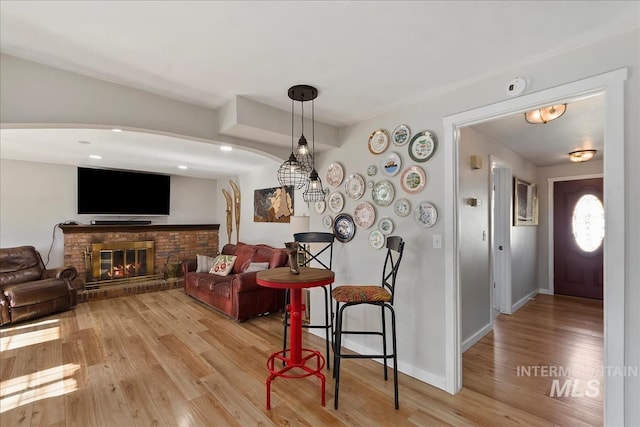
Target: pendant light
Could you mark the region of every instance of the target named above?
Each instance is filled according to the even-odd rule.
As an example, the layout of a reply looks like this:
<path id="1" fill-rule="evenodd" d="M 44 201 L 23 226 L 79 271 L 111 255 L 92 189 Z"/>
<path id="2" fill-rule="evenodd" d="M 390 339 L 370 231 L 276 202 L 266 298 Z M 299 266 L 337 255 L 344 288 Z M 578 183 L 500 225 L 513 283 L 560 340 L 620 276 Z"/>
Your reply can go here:
<path id="1" fill-rule="evenodd" d="M 308 179 L 308 173 L 302 165 L 298 161 L 294 153 L 294 99 L 291 95 L 291 88 L 289 91 L 289 96 L 292 100 L 291 114 L 291 153 L 289 157 L 279 168 L 277 172 L 277 175 L 280 185 L 284 187 L 291 186 L 295 189 L 300 189 L 304 187 Z"/>
<path id="2" fill-rule="evenodd" d="M 296 159 L 305 173 L 309 175 L 313 168 L 313 155 L 309 149 L 308 142 L 304 134 L 304 102 L 311 100 L 313 105 L 313 101 L 317 96 L 318 92 L 314 87 L 306 85 L 297 85 L 289 88 L 288 95 L 292 100 L 292 107 L 293 105 L 293 99 L 301 102 L 301 135 L 298 141 L 298 144 L 294 152 Z"/>
<path id="3" fill-rule="evenodd" d="M 313 202 L 321 201 L 325 199 L 326 195 L 323 188 L 321 180 L 315 168 L 315 114 L 314 101 L 317 96 L 317 89 L 307 86 L 313 90 L 312 105 L 312 142 L 311 165 L 311 170 L 307 184 L 306 190 L 303 194 L 304 201 L 308 203 Z"/>

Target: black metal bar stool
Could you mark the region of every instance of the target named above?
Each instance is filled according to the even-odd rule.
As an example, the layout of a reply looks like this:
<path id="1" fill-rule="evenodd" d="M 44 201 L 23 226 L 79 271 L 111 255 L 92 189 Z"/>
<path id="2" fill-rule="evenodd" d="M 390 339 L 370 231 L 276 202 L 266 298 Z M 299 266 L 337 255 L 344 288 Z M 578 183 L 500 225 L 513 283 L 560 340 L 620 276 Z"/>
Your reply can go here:
<path id="1" fill-rule="evenodd" d="M 383 269 L 381 285 L 344 285 L 336 287 L 331 294 L 336 303 L 336 325 L 334 347 L 334 373 L 335 383 L 334 406 L 338 410 L 338 398 L 340 377 L 341 359 L 348 358 L 368 358 L 384 360 L 384 380 L 388 380 L 387 369 L 387 359 L 393 358 L 395 410 L 399 408 L 397 360 L 396 329 L 395 313 L 393 307 L 394 292 L 397 274 L 404 248 L 404 240 L 398 236 L 392 236 L 387 238 L 386 244 L 387 252 Z M 345 309 L 359 304 L 368 304 L 381 307 L 381 331 L 363 331 L 343 330 L 343 317 Z M 341 347 L 343 334 L 378 335 L 382 336 L 383 354 L 345 354 Z M 387 344 L 385 314 L 385 308 L 391 313 L 392 335 L 392 353 L 387 353 Z"/>
<path id="2" fill-rule="evenodd" d="M 332 265 L 333 245 L 335 237 L 332 233 L 322 232 L 305 232 L 294 234 L 294 241 L 300 243 L 299 249 L 304 256 L 304 261 L 298 263 L 302 267 L 309 267 L 312 261 L 316 262 L 326 269 L 331 271 Z M 332 306 L 329 296 L 332 291 L 332 284 L 330 284 L 327 291 L 327 286 L 322 286 L 324 294 L 325 308 L 325 320 L 324 324 L 303 324 L 303 328 L 325 329 L 326 333 L 326 363 L 327 369 L 330 369 L 330 347 L 332 346 L 333 324 L 333 315 Z M 287 330 L 289 323 L 288 313 L 285 309 L 283 344 L 283 352 L 287 346 Z M 287 302 L 289 298 L 289 291 L 287 290 L 285 297 Z M 312 248 L 311 244 L 317 244 L 321 247 Z"/>

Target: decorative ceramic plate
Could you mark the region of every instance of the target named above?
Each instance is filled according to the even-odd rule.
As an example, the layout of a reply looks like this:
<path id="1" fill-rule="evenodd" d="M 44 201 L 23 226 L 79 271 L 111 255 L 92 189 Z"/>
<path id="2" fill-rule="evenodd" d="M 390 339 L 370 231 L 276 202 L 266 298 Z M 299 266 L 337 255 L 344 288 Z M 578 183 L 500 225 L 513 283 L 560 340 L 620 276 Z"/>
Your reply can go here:
<path id="1" fill-rule="evenodd" d="M 333 220 L 330 215 L 325 215 L 322 219 L 322 223 L 325 228 L 330 229 L 333 223 Z"/>
<path id="2" fill-rule="evenodd" d="M 348 197 L 353 200 L 358 200 L 363 196 L 365 189 L 365 183 L 363 177 L 356 173 L 354 174 L 350 174 L 345 181 L 345 191 Z"/>
<path id="3" fill-rule="evenodd" d="M 427 131 L 422 131 L 414 136 L 409 144 L 408 150 L 410 158 L 417 162 L 424 162 L 430 159 L 435 153 L 437 146 L 437 139 L 435 135 Z"/>
<path id="4" fill-rule="evenodd" d="M 324 212 L 326 207 L 326 204 L 324 200 L 320 200 L 322 201 L 316 201 L 314 204 L 314 209 L 316 213 L 320 214 Z"/>
<path id="5" fill-rule="evenodd" d="M 417 223 L 421 226 L 427 228 L 432 227 L 436 223 L 437 219 L 437 210 L 431 203 L 427 202 L 421 202 L 416 207 L 414 211 L 414 218 Z"/>
<path id="6" fill-rule="evenodd" d="M 379 154 L 385 151 L 389 144 L 389 137 L 387 131 L 383 129 L 380 129 L 375 131 L 370 135 L 368 145 L 369 151 L 373 154 Z"/>
<path id="7" fill-rule="evenodd" d="M 392 140 L 395 145 L 401 146 L 407 143 L 410 139 L 410 128 L 406 125 L 402 124 L 402 125 L 397 126 L 394 130 L 392 134 Z"/>
<path id="8" fill-rule="evenodd" d="M 333 232 L 337 240 L 341 242 L 346 242 L 350 241 L 354 237 L 356 228 L 355 224 L 352 217 L 345 213 L 341 213 L 336 216 L 333 222 Z"/>
<path id="9" fill-rule="evenodd" d="M 376 215 L 374 207 L 368 202 L 360 202 L 356 207 L 354 213 L 354 219 L 357 226 L 361 227 L 366 229 L 371 227 L 375 221 Z"/>
<path id="10" fill-rule="evenodd" d="M 388 235 L 392 233 L 394 228 L 394 225 L 392 221 L 389 217 L 383 217 L 378 223 L 378 228 L 384 236 Z"/>
<path id="11" fill-rule="evenodd" d="M 337 192 L 333 192 L 329 197 L 328 201 L 330 210 L 335 213 L 338 213 L 342 211 L 344 204 L 344 199 L 341 193 Z"/>
<path id="12" fill-rule="evenodd" d="M 397 215 L 401 217 L 405 217 L 409 215 L 411 208 L 410 202 L 406 199 L 400 199 L 395 202 L 394 207 L 394 211 Z"/>
<path id="13" fill-rule="evenodd" d="M 380 166 L 383 173 L 388 176 L 393 176 L 397 174 L 400 170 L 401 166 L 401 160 L 399 155 L 394 152 L 390 152 L 384 156 L 380 163 Z"/>
<path id="14" fill-rule="evenodd" d="M 344 177 L 344 171 L 342 167 L 339 163 L 332 163 L 327 167 L 326 178 L 326 182 L 331 186 L 335 187 L 339 186 L 342 182 Z"/>
<path id="15" fill-rule="evenodd" d="M 367 169 L 367 175 L 370 176 L 375 176 L 375 175 L 377 172 L 377 167 L 374 165 L 369 165 Z"/>
<path id="16" fill-rule="evenodd" d="M 370 180 L 370 181 L 367 182 L 367 187 L 369 188 L 373 188 L 374 186 L 374 182 Z"/>
<path id="17" fill-rule="evenodd" d="M 373 202 L 377 205 L 382 207 L 389 206 L 393 200 L 395 196 L 395 191 L 391 181 L 384 180 L 377 183 L 373 186 L 372 192 L 372 196 Z"/>
<path id="18" fill-rule="evenodd" d="M 404 191 L 410 194 L 414 194 L 422 191 L 426 183 L 426 175 L 423 169 L 418 166 L 411 166 L 402 173 L 401 180 L 401 185 Z"/>
<path id="19" fill-rule="evenodd" d="M 384 246 L 385 238 L 381 232 L 377 230 L 373 230 L 369 235 L 368 240 L 369 240 L 369 244 L 375 249 L 379 249 L 383 247 Z"/>

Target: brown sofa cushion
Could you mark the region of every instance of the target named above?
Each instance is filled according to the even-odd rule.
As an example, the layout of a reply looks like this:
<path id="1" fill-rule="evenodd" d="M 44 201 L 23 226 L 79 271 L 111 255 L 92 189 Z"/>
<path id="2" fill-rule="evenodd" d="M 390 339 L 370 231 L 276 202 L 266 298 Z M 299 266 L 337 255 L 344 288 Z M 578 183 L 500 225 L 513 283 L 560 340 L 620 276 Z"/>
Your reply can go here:
<path id="1" fill-rule="evenodd" d="M 237 256 L 236 261 L 233 268 L 233 273 L 235 274 L 244 272 L 249 265 L 254 259 L 254 255 L 257 249 L 255 245 L 239 244 L 237 248 L 235 255 Z"/>
<path id="2" fill-rule="evenodd" d="M 60 298 L 69 298 L 69 290 L 65 282 L 55 278 L 53 279 L 47 279 L 13 285 L 4 286 L 3 293 L 9 301 L 11 307 L 18 307 L 36 304 Z"/>

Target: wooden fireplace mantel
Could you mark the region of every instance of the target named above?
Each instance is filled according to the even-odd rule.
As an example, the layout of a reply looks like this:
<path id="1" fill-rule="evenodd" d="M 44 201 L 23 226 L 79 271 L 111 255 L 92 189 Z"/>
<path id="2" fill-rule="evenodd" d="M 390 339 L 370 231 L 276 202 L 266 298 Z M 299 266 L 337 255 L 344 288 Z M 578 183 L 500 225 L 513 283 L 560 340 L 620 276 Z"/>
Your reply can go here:
<path id="1" fill-rule="evenodd" d="M 61 224 L 60 227 L 64 234 L 83 233 L 106 233 L 122 231 L 127 232 L 143 232 L 166 231 L 182 231 L 205 230 L 219 230 L 219 224 L 157 224 L 141 225 L 137 224 L 131 225 L 125 223 L 116 225 L 73 225 Z"/>

